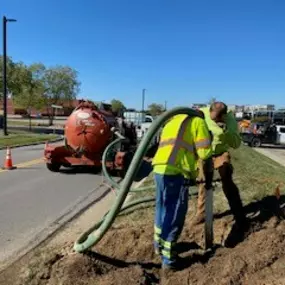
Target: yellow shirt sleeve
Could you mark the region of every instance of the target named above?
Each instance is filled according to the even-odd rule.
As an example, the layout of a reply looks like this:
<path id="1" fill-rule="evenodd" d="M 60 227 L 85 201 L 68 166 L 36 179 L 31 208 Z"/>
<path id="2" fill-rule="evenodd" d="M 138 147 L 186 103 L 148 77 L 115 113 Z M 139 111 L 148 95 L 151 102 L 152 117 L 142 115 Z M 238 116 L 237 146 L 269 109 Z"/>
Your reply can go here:
<path id="1" fill-rule="evenodd" d="M 212 155 L 211 136 L 208 128 L 206 123 L 203 119 L 196 117 L 193 120 L 193 125 L 192 123 L 193 131 L 193 136 L 194 144 L 196 151 L 197 154 L 200 159 L 205 160 L 211 157 Z"/>

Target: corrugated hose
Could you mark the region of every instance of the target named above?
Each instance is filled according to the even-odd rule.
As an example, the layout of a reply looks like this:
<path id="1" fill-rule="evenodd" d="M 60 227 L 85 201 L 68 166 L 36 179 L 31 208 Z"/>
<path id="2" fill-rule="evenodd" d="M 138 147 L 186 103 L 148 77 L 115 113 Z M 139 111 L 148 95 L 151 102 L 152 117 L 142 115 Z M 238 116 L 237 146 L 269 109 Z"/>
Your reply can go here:
<path id="1" fill-rule="evenodd" d="M 142 187 L 135 189 L 131 187 L 137 173 L 141 166 L 144 157 L 153 138 L 163 125 L 173 116 L 181 114 L 185 114 L 191 117 L 201 117 L 201 114 L 191 108 L 185 107 L 177 107 L 163 113 L 153 122 L 140 143 L 135 153 L 124 178 L 119 185 L 109 174 L 105 164 L 108 152 L 118 143 L 126 139 L 118 133 L 115 134 L 119 137 L 108 145 L 103 154 L 102 163 L 103 174 L 112 187 L 116 189 L 117 196 L 115 202 L 112 207 L 103 217 L 100 221 L 95 224 L 80 236 L 74 245 L 74 251 L 81 253 L 86 251 L 97 244 L 111 227 L 116 217 L 125 210 L 141 204 L 155 201 L 155 197 L 151 196 L 138 199 L 130 202 L 123 206 L 126 198 L 129 192 L 139 192 L 154 189 L 154 186 Z M 195 193 L 190 193 L 190 195 Z"/>

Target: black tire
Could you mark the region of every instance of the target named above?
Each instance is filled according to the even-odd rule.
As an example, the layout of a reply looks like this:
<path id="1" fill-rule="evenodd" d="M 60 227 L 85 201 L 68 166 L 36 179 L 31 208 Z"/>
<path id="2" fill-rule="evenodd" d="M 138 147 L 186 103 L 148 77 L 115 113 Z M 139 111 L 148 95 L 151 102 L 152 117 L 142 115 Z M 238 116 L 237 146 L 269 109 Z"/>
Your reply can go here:
<path id="1" fill-rule="evenodd" d="M 49 170 L 53 172 L 59 172 L 61 165 L 56 163 L 47 163 L 46 165 Z"/>
<path id="2" fill-rule="evenodd" d="M 100 166 L 93 166 L 92 169 L 92 173 L 95 174 L 100 174 L 102 170 L 102 167 Z"/>
<path id="3" fill-rule="evenodd" d="M 258 138 L 253 138 L 251 142 L 251 147 L 261 147 L 262 143 L 260 139 Z"/>

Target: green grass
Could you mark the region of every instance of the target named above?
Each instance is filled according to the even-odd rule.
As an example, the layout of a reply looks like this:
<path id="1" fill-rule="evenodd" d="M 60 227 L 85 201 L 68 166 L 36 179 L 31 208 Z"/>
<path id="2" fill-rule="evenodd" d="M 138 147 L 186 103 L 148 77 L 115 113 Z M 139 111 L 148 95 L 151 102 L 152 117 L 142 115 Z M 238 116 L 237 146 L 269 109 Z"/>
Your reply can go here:
<path id="1" fill-rule="evenodd" d="M 241 146 L 238 150 L 232 150 L 231 153 L 232 161 L 234 168 L 234 179 L 240 191 L 244 206 L 250 203 L 261 200 L 267 196 L 274 195 L 276 187 L 279 182 L 285 183 L 285 167 L 284 167 L 249 147 L 245 146 Z M 229 209 L 228 203 L 222 190 L 221 185 L 217 185 L 214 194 L 214 213 L 220 213 Z M 132 200 L 146 196 L 155 196 L 153 177 L 152 173 L 146 180 L 143 186 L 149 186 L 153 185 L 153 190 L 132 194 Z M 138 221 L 143 216 L 152 216 L 153 212 L 153 207 L 148 209 L 146 214 L 145 209 L 136 211 L 127 218 L 127 223 L 133 223 Z M 285 194 L 285 186 L 280 186 L 281 194 Z M 197 197 L 192 198 L 195 207 Z M 214 177 L 218 177 L 217 172 Z"/>
<path id="2" fill-rule="evenodd" d="M 35 134 L 24 132 L 14 132 L 7 135 L 9 136 L 4 136 L 0 135 L 0 148 L 6 147 L 9 146 L 22 145 L 31 144 L 39 142 L 43 142 L 48 141 L 54 139 L 58 137 L 57 135 L 45 134 Z"/>
<path id="3" fill-rule="evenodd" d="M 236 182 L 240 186 L 241 192 L 245 201 L 246 201 L 248 196 L 251 201 L 254 198 L 259 200 L 265 196 L 273 194 L 278 182 L 285 183 L 285 168 L 276 162 L 265 156 L 255 151 L 249 147 L 244 146 L 239 149 L 232 152 L 233 164 L 235 168 L 235 173 L 234 177 Z M 284 187 L 282 188 L 283 192 L 284 192 Z"/>

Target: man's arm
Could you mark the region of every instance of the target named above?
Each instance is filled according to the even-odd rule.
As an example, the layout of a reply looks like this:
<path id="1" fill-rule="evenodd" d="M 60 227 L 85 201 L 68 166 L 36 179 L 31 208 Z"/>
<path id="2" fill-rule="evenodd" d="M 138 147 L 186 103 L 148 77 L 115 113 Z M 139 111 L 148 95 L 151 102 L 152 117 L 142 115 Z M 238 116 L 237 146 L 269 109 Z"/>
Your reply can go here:
<path id="1" fill-rule="evenodd" d="M 238 125 L 234 116 L 232 112 L 229 112 L 226 117 L 225 124 L 226 122 L 226 129 L 224 133 L 224 141 L 231 147 L 235 149 L 239 148 L 241 144 L 241 139 L 238 127 Z"/>
<path id="2" fill-rule="evenodd" d="M 193 128 L 194 126 L 193 138 L 194 144 L 196 151 L 197 154 L 200 159 L 205 160 L 212 156 L 211 137 L 209 130 L 206 123 L 203 119 L 196 117 L 193 120 Z"/>

